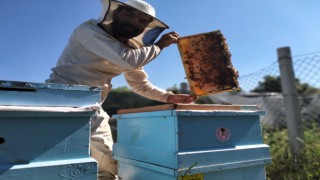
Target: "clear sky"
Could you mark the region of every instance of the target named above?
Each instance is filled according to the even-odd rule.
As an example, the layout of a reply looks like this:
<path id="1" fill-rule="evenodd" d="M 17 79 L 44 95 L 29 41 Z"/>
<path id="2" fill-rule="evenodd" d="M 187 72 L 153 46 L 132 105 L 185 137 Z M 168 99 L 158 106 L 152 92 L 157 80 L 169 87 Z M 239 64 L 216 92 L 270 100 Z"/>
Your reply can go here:
<path id="1" fill-rule="evenodd" d="M 221 30 L 228 42 L 232 56 L 233 65 L 239 72 L 240 76 L 249 74 L 265 67 L 276 61 L 277 57 L 276 49 L 280 47 L 291 46 L 292 56 L 320 51 L 320 0 L 243 0 L 239 1 L 233 0 L 200 0 L 196 1 L 186 0 L 146 0 L 156 8 L 157 17 L 171 27 L 164 32 L 175 31 L 184 36 L 217 30 Z M 48 78 L 49 74 L 67 43 L 69 37 L 76 26 L 87 19 L 98 18 L 101 10 L 100 0 L 0 0 L 0 80 L 5 80 L 35 82 L 43 82 Z M 165 89 L 186 81 L 181 59 L 176 44 L 164 50 L 156 59 L 145 67 L 151 82 L 160 87 Z M 127 86 L 123 76 L 119 76 L 112 81 L 114 87 Z"/>

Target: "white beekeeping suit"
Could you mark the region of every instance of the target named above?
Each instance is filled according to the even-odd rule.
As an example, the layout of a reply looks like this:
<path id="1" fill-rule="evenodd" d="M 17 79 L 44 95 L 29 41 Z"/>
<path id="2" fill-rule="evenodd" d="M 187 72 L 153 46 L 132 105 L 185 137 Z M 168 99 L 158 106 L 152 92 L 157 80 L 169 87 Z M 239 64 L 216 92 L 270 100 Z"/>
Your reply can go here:
<path id="1" fill-rule="evenodd" d="M 152 6 L 141 0 L 130 0 L 124 3 L 118 1 L 102 0 L 103 7 L 103 11 L 99 19 L 92 19 L 83 23 L 75 29 L 56 65 L 52 70 L 50 77 L 46 82 L 51 83 L 73 84 L 93 86 L 102 86 L 102 92 L 101 103 L 105 100 L 111 88 L 111 79 L 123 73 L 129 85 L 135 92 L 148 98 L 160 101 L 165 102 L 172 93 L 158 88 L 150 83 L 146 73 L 142 67 L 150 62 L 159 55 L 161 50 L 158 46 L 153 44 L 155 40 L 162 31 L 169 27 L 155 18 L 155 11 Z M 102 179 L 113 179 L 117 172 L 116 162 L 112 158 L 111 153 L 113 143 L 110 128 L 108 122 L 108 116 L 101 107 L 96 115 L 91 118 L 91 130 L 92 134 L 91 141 L 91 155 L 99 162 L 99 174 Z M 112 12 L 119 6 L 130 6 L 143 12 L 154 19 L 140 36 L 130 39 L 129 44 L 124 44 L 113 37 L 109 25 L 112 21 Z"/>
<path id="2" fill-rule="evenodd" d="M 110 81 L 114 77 L 123 73 L 132 89 L 138 93 L 149 98 L 161 101 L 166 101 L 167 96 L 163 96 L 164 91 L 153 86 L 149 83 L 145 83 L 146 79 L 140 80 L 136 78 L 147 78 L 147 74 L 143 71 L 143 66 L 152 61 L 155 57 L 159 55 L 160 51 L 159 47 L 152 44 L 161 32 L 169 27 L 155 18 L 141 35 L 131 40 L 131 44 L 135 48 L 140 46 L 143 48 L 133 49 L 126 44 L 120 42 L 112 36 L 111 32 L 107 32 L 98 26 L 107 26 L 112 20 L 111 15 L 114 9 L 121 5 L 126 5 L 118 1 L 102 0 L 104 19 L 102 14 L 99 19 L 93 19 L 85 22 L 76 28 L 70 39 L 68 44 L 57 63 L 56 67 L 52 69 L 52 73 L 46 82 L 74 84 L 80 84 L 92 86 L 103 86 L 102 97 L 102 101 L 106 98 L 108 91 L 111 87 Z M 142 9 L 143 5 L 151 8 L 149 15 L 154 15 L 154 9 L 143 1 L 137 0 L 128 0 L 127 4 L 132 4 L 144 11 L 149 8 Z M 138 80 L 144 84 L 137 85 Z M 145 91 L 140 90 L 144 87 Z M 146 84 L 149 88 L 144 86 Z M 135 78 L 131 78 L 133 75 Z"/>

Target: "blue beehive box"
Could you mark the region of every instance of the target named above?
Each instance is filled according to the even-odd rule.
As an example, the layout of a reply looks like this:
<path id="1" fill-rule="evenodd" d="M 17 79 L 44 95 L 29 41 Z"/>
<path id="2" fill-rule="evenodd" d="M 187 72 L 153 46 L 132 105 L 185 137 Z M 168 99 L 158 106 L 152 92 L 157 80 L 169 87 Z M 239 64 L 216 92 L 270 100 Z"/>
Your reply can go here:
<path id="1" fill-rule="evenodd" d="M 49 107 L 53 106 L 55 107 L 59 106 L 60 107 L 64 106 L 69 107 L 78 107 L 89 106 L 94 104 L 98 102 L 100 97 L 100 88 L 96 87 L 92 87 L 76 85 L 57 84 L 41 83 L 20 82 L 12 81 L 0 81 L 0 105 L 11 106 L 44 106 Z"/>
<path id="2" fill-rule="evenodd" d="M 161 180 L 186 179 L 208 180 L 215 179 L 256 179 L 258 180 L 265 179 L 265 164 L 270 163 L 271 161 L 269 146 L 263 143 L 262 139 L 260 121 L 260 116 L 266 114 L 255 106 L 191 105 L 170 105 L 165 105 L 120 111 L 112 117 L 117 119 L 118 133 L 118 137 L 117 142 L 114 146 L 114 157 L 119 163 L 119 176 L 124 179 L 136 180 L 145 179 L 157 179 Z"/>
<path id="3" fill-rule="evenodd" d="M 0 179 L 17 179 L 21 180 L 26 179 L 81 179 L 85 180 L 92 179 L 96 180 L 97 176 L 97 162 L 90 157 L 89 145 L 90 141 L 90 118 L 95 112 L 95 103 L 99 102 L 100 94 L 100 89 L 91 87 L 54 84 L 31 83 L 6 81 L 0 81 Z"/>

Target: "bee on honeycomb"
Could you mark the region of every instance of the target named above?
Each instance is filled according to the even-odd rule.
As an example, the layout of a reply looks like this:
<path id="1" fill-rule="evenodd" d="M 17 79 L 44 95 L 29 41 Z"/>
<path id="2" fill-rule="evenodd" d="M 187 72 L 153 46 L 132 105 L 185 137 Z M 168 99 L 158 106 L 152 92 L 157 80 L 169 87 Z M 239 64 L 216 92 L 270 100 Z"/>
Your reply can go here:
<path id="1" fill-rule="evenodd" d="M 192 94 L 199 96 L 216 93 L 232 91 L 240 89 L 239 84 L 237 80 L 238 76 L 238 72 L 233 66 L 231 60 L 231 55 L 225 38 L 220 30 L 211 32 L 198 34 L 179 38 L 177 43 L 180 54 L 187 77 L 190 89 Z"/>

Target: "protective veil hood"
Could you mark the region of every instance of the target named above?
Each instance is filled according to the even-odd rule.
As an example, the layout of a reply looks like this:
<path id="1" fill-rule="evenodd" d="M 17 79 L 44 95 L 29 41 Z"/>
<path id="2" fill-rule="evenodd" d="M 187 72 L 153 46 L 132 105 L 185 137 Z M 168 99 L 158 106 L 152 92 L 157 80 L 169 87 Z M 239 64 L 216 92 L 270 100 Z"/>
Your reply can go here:
<path id="1" fill-rule="evenodd" d="M 101 0 L 102 4 L 103 7 L 102 12 L 99 18 L 100 25 L 104 26 L 108 26 L 112 21 L 112 12 L 120 6 L 129 6 L 140 11 L 145 12 L 146 16 L 150 16 L 154 19 L 153 20 L 148 26 L 143 33 L 136 37 L 132 38 L 133 41 L 143 46 L 147 46 L 153 44 L 157 37 L 161 34 L 163 30 L 169 28 L 166 24 L 159 20 L 155 17 L 155 11 L 153 7 L 144 1 L 142 0 L 129 0 L 125 2 L 122 2 L 114 0 Z"/>

